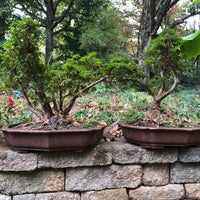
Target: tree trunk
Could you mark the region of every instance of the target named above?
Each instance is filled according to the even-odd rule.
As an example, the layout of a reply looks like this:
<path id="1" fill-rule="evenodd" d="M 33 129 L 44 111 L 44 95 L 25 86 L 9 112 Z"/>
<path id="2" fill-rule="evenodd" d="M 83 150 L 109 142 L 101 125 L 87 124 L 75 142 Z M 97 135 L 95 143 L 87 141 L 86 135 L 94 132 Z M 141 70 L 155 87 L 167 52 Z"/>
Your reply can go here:
<path id="1" fill-rule="evenodd" d="M 53 55 L 52 56 L 53 48 L 53 39 L 54 41 L 53 33 L 53 29 L 49 28 L 46 28 L 46 48 L 45 52 L 46 50 L 45 56 L 46 54 L 45 59 L 45 64 L 49 64 L 51 65 L 53 61 L 53 57 L 52 59 Z"/>
<path id="2" fill-rule="evenodd" d="M 44 1 L 46 5 L 46 20 L 45 24 L 46 32 L 46 45 L 45 60 L 45 64 L 50 64 L 50 66 L 53 62 L 52 56 L 53 49 L 53 45 L 54 35 L 53 30 L 54 26 L 53 25 L 55 17 L 55 12 L 54 7 L 53 0 L 47 0 L 45 1 Z"/>
<path id="3" fill-rule="evenodd" d="M 150 72 L 151 70 L 149 66 L 143 66 L 143 64 L 147 57 L 145 55 L 146 50 L 149 48 L 152 39 L 156 38 L 157 36 L 157 32 L 161 25 L 170 8 L 178 2 L 180 0 L 157 0 L 159 1 L 151 0 L 143 0 L 143 10 L 140 25 L 140 31 L 139 35 L 140 41 L 138 56 L 139 56 L 139 65 L 147 75 L 143 82 L 145 83 L 149 81 L 150 76 Z"/>
<path id="4" fill-rule="evenodd" d="M 155 97 L 153 99 L 153 103 L 151 107 L 155 109 L 157 109 L 161 108 L 161 105 L 159 104 L 162 102 Z"/>
<path id="5" fill-rule="evenodd" d="M 155 2 L 152 0 L 143 0 L 143 6 L 144 4 L 143 11 L 141 20 L 140 31 L 140 39 L 141 37 L 139 52 L 139 65 L 147 75 L 145 79 L 143 81 L 144 83 L 148 82 L 148 81 L 150 77 L 150 70 L 151 70 L 149 66 L 143 66 L 144 61 L 148 58 L 145 55 L 146 50 L 149 48 L 151 42 L 152 36 L 152 32 L 154 24 L 155 8 Z"/>
<path id="6" fill-rule="evenodd" d="M 48 101 L 47 102 L 47 98 L 44 92 L 40 92 L 38 95 L 38 96 L 40 99 L 43 110 L 45 114 L 45 120 L 48 119 L 50 119 L 53 115 L 54 117 L 54 114 L 50 105 Z"/>

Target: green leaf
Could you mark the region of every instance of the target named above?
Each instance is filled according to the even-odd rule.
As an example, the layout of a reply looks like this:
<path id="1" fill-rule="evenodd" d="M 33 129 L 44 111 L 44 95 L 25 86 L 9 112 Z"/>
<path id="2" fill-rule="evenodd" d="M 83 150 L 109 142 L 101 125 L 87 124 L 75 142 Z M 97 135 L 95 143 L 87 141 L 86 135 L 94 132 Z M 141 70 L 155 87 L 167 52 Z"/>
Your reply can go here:
<path id="1" fill-rule="evenodd" d="M 200 0 L 195 0 L 195 4 L 200 3 Z"/>
<path id="2" fill-rule="evenodd" d="M 200 31 L 198 31 L 194 33 L 182 38 L 183 40 L 181 47 L 181 51 L 186 55 L 187 58 L 197 57 L 196 56 L 200 55 Z"/>

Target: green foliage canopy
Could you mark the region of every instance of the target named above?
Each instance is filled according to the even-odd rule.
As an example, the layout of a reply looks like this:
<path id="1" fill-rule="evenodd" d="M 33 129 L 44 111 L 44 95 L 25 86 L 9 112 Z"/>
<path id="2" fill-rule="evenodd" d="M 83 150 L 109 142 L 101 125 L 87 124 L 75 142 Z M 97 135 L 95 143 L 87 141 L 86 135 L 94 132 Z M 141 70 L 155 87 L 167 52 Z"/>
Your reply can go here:
<path id="1" fill-rule="evenodd" d="M 150 65 L 152 68 L 152 75 L 149 82 L 143 85 L 150 95 L 152 95 L 154 99 L 154 104 L 159 107 L 160 103 L 163 99 L 174 91 L 177 86 L 179 82 L 179 76 L 184 70 L 183 56 L 181 53 L 180 48 L 182 40 L 179 36 L 176 35 L 174 30 L 170 29 L 164 29 L 160 35 L 156 39 L 152 40 L 150 47 L 147 49 L 146 54 L 150 57 L 143 63 L 146 65 Z M 170 77 L 173 77 L 174 81 L 173 84 L 169 83 Z"/>
<path id="2" fill-rule="evenodd" d="M 99 13 L 92 21 L 84 23 L 84 24 L 81 29 L 82 33 L 80 40 L 81 45 L 80 47 L 86 52 L 92 52 L 94 51 L 98 53 L 98 57 L 103 58 L 101 59 L 109 60 L 115 57 L 127 56 L 126 55 L 125 50 L 124 48 L 127 41 L 127 39 L 123 34 L 123 28 L 127 25 L 120 14 L 120 13 L 111 8 L 107 8 L 109 9 L 103 9 L 99 11 Z"/>
<path id="3" fill-rule="evenodd" d="M 11 88 L 16 89 L 18 85 L 23 88 L 27 88 L 31 85 L 33 87 L 37 90 L 39 86 L 40 81 L 45 70 L 44 64 L 43 66 L 39 60 L 40 54 L 38 47 L 38 42 L 36 36 L 38 23 L 33 21 L 29 18 L 28 18 L 21 21 L 21 23 L 12 23 L 9 32 L 10 37 L 4 45 L 3 47 L 4 51 L 1 51 L 2 65 L 1 74 L 3 81 L 7 88 Z"/>
<path id="4" fill-rule="evenodd" d="M 38 31 L 37 30 L 38 23 L 29 18 L 23 20 L 19 23 L 12 23 L 9 33 L 10 37 L 4 45 L 4 50 L 0 51 L 1 65 L 2 66 L 0 74 L 3 78 L 1 88 L 11 90 L 9 91 L 17 90 L 22 93 L 22 98 L 27 104 L 32 112 L 42 118 L 49 119 L 56 114 L 60 113 L 66 116 L 70 111 L 75 103 L 76 99 L 84 92 L 88 91 L 92 87 L 108 78 L 108 76 L 112 77 L 118 74 L 123 78 L 123 75 L 119 71 L 125 70 L 130 71 L 132 67 L 130 64 L 121 60 L 112 60 L 111 62 L 105 63 L 100 59 L 96 58 L 97 53 L 94 52 L 82 57 L 78 54 L 69 59 L 64 63 L 54 63 L 51 65 L 41 63 L 41 54 L 39 50 L 39 41 L 37 36 Z"/>

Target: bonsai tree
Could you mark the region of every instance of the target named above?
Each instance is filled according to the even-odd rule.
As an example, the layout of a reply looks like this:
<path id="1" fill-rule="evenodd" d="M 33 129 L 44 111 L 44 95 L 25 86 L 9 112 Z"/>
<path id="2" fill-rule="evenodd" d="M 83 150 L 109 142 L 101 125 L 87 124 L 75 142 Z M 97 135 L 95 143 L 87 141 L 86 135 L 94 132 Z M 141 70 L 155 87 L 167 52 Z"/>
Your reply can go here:
<path id="1" fill-rule="evenodd" d="M 104 64 L 100 59 L 96 58 L 96 53 L 91 53 L 83 57 L 79 55 L 74 56 L 65 63 L 55 63 L 51 65 L 44 64 L 44 59 L 42 54 L 40 51 L 39 35 L 37 26 L 38 22 L 34 21 L 29 18 L 23 20 L 19 23 L 13 23 L 10 28 L 9 33 L 9 38 L 4 45 L 4 50 L 0 52 L 1 66 L 0 74 L 2 78 L 2 83 L 1 87 L 12 92 L 16 90 L 20 91 L 22 95 L 19 97 L 24 101 L 25 101 L 30 110 L 36 115 L 45 121 L 47 121 L 53 117 L 58 115 L 67 116 L 74 105 L 76 100 L 82 93 L 87 91 L 95 85 L 105 80 L 108 76 L 108 65 Z"/>
<path id="2" fill-rule="evenodd" d="M 174 119 L 161 105 L 162 100 L 172 93 L 176 88 L 179 82 L 179 77 L 180 73 L 184 70 L 183 57 L 181 52 L 180 47 L 182 43 L 182 39 L 175 34 L 174 30 L 170 29 L 164 29 L 160 35 L 156 39 L 152 40 L 150 47 L 146 50 L 146 55 L 148 55 L 148 59 L 144 63 L 144 65 L 151 65 L 151 76 L 150 80 L 146 83 L 141 80 L 143 80 L 141 76 L 133 79 L 133 84 L 138 87 L 141 87 L 147 91 L 153 98 L 153 102 L 151 106 L 146 114 L 144 119 L 157 121 L 169 119 Z M 171 84 L 172 77 L 173 80 Z"/>

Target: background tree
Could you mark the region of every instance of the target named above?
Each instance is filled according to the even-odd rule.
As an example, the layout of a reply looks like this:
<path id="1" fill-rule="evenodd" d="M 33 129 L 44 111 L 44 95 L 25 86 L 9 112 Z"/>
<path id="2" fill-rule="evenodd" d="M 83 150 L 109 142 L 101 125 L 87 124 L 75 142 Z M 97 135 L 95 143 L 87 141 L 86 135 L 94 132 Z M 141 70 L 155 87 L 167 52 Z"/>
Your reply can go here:
<path id="1" fill-rule="evenodd" d="M 128 42 L 127 39 L 123 33 L 124 29 L 126 29 L 126 28 L 128 24 L 122 17 L 119 12 L 118 12 L 111 8 L 107 9 L 99 10 L 99 14 L 90 22 L 85 22 L 81 29 L 82 33 L 80 39 L 81 46 L 79 47 L 87 53 L 95 51 L 99 57 L 105 60 L 110 60 L 111 58 L 118 57 L 123 56 L 121 57 L 126 57 L 127 55 L 125 51 L 126 43 Z"/>
<path id="2" fill-rule="evenodd" d="M 143 6 L 141 0 L 127 0 L 123 1 L 117 0 L 112 0 L 113 5 L 121 14 L 125 20 L 129 22 L 125 29 L 126 37 L 128 38 L 128 42 L 126 47 L 128 55 L 133 58 L 137 60 L 136 55 L 137 57 L 138 42 L 139 30 L 140 24 L 140 20 Z"/>
<path id="3" fill-rule="evenodd" d="M 94 0 L 90 1 L 86 0 L 43 0 L 45 1 L 39 0 L 35 0 L 31 1 L 27 0 L 14 0 L 16 4 L 16 8 L 24 12 L 33 19 L 40 21 L 41 26 L 45 28 L 46 39 L 45 48 L 45 64 L 49 63 L 52 64 L 52 54 L 54 47 L 54 37 L 63 31 L 67 31 L 70 26 L 76 22 L 78 18 L 83 18 L 84 15 L 86 15 L 92 10 L 95 3 L 98 2 L 98 4 L 96 5 L 105 4 L 102 0 L 98 1 Z"/>
<path id="4" fill-rule="evenodd" d="M 170 9 L 174 7 L 180 0 L 164 0 L 166 1 L 160 0 L 143 0 L 143 7 L 140 25 L 140 38 L 139 59 L 139 65 L 142 66 L 144 61 L 146 58 L 145 53 L 149 46 L 151 42 L 151 40 L 157 37 L 158 31 L 162 24 Z M 174 22 L 174 23 L 169 25 L 170 28 L 174 28 L 176 26 L 185 22 L 185 20 L 192 16 L 199 14 L 200 14 L 200 11 L 196 9 L 193 9 L 191 13 L 187 13 L 186 15 L 181 17 L 175 21 Z M 147 74 L 147 80 L 149 79 L 150 73 L 150 67 L 146 66 L 143 71 Z"/>
<path id="5" fill-rule="evenodd" d="M 110 5 L 109 0 L 94 0 L 90 1 L 86 0 L 80 1 L 81 3 L 81 12 L 74 16 L 73 21 L 70 25 L 66 31 L 59 32 L 61 33 L 55 36 L 55 46 L 57 53 L 57 60 L 65 60 L 75 54 L 85 55 L 85 51 L 84 50 L 80 48 L 81 44 L 80 39 L 83 31 L 82 27 L 86 25 L 87 23 L 89 24 L 94 23 L 95 20 L 97 15 L 98 15 L 101 10 L 106 10 Z M 65 21 L 60 25 L 63 26 L 67 22 Z"/>
<path id="6" fill-rule="evenodd" d="M 150 76 L 151 66 L 143 66 L 143 62 L 148 58 L 145 55 L 145 53 L 148 48 L 150 44 L 152 39 L 156 38 L 159 34 L 160 30 L 162 30 L 167 27 L 172 28 L 179 27 L 179 29 L 176 28 L 177 31 L 183 35 L 183 30 L 180 25 L 186 22 L 187 19 L 200 13 L 198 4 L 194 5 L 194 0 L 185 2 L 185 5 L 178 4 L 182 1 L 178 0 L 139 0 L 135 1 L 131 0 L 122 0 L 124 1 L 117 0 L 113 0 L 113 2 L 121 2 L 120 6 L 123 8 L 123 4 L 132 9 L 127 10 L 124 11 L 121 9 L 125 16 L 129 16 L 132 21 L 132 24 L 135 24 L 136 30 L 134 33 L 134 40 L 138 35 L 138 41 L 137 56 L 133 58 L 139 62 L 139 66 L 143 69 L 147 76 L 144 80 L 144 82 L 149 80 Z M 137 16 L 140 16 L 140 20 L 138 20 Z"/>
<path id="7" fill-rule="evenodd" d="M 20 19 L 19 15 L 15 14 L 13 14 L 14 9 L 14 5 L 8 0 L 0 0 L 0 48 L 2 48 L 3 44 L 4 43 L 6 39 L 5 38 L 6 33 L 11 22 L 20 20 Z"/>

